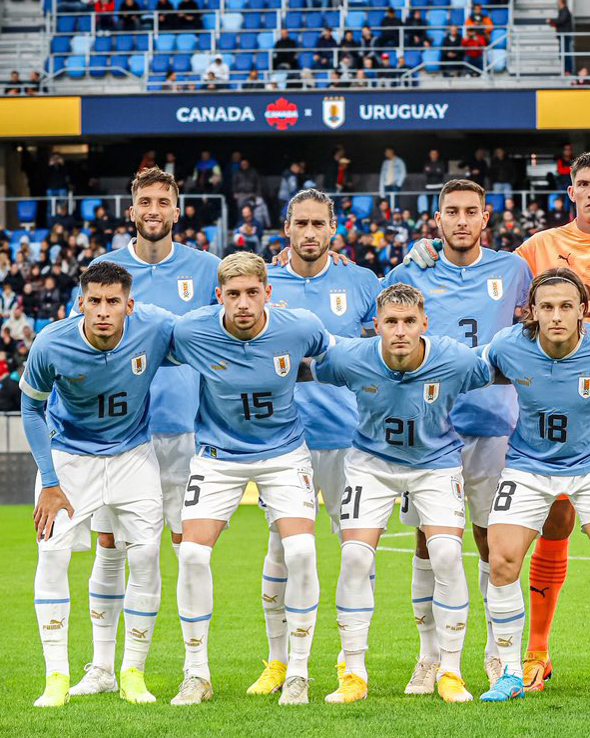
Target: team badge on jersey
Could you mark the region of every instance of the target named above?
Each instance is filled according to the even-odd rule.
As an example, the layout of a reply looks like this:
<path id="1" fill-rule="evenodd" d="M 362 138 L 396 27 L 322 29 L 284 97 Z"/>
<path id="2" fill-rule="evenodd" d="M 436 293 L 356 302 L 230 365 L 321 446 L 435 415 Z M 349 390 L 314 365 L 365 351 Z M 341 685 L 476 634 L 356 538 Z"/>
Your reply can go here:
<path id="1" fill-rule="evenodd" d="M 289 373 L 291 368 L 290 356 L 288 353 L 283 355 L 273 357 L 275 372 L 281 377 L 285 377 Z"/>
<path id="2" fill-rule="evenodd" d="M 194 292 L 194 284 L 192 278 L 178 278 L 178 293 L 180 297 L 183 301 L 189 301 L 193 298 Z"/>
<path id="3" fill-rule="evenodd" d="M 488 295 L 494 300 L 500 300 L 503 295 L 503 283 L 502 278 L 488 278 L 487 281 Z"/>
<path id="4" fill-rule="evenodd" d="M 579 377 L 578 390 L 579 394 L 582 398 L 586 399 L 590 397 L 590 376 L 583 376 Z"/>
<path id="5" fill-rule="evenodd" d="M 347 310 L 347 293 L 344 291 L 330 291 L 330 305 L 332 312 L 339 316 L 344 315 Z"/>
<path id="6" fill-rule="evenodd" d="M 423 397 L 425 401 L 430 404 L 436 401 L 439 395 L 440 382 L 433 382 L 431 383 L 425 383 L 423 390 Z"/>
<path id="7" fill-rule="evenodd" d="M 132 371 L 134 375 L 138 376 L 144 373 L 146 369 L 147 365 L 147 357 L 145 353 L 138 355 L 140 356 L 133 357 L 131 361 L 132 365 Z"/>

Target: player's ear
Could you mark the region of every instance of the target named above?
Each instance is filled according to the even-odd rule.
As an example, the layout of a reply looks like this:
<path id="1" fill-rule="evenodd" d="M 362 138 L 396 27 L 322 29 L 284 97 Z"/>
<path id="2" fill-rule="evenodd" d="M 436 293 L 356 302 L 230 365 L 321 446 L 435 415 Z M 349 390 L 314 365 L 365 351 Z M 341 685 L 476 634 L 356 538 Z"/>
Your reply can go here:
<path id="1" fill-rule="evenodd" d="M 222 293 L 221 289 L 218 287 L 215 288 L 215 293 L 217 300 L 219 304 L 223 304 L 223 300 Z"/>

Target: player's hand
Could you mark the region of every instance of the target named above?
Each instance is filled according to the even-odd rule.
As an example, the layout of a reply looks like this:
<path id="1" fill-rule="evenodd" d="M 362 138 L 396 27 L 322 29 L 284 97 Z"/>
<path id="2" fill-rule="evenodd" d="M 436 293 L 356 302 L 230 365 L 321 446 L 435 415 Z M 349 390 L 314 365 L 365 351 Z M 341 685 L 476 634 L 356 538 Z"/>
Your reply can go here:
<path id="1" fill-rule="evenodd" d="M 40 495 L 33 514 L 36 533 L 37 531 L 37 541 L 44 540 L 48 541 L 52 534 L 54 522 L 57 515 L 61 509 L 65 509 L 71 519 L 75 511 L 60 486 L 51 487 L 43 488 Z"/>
<path id="2" fill-rule="evenodd" d="M 408 267 L 413 260 L 421 269 L 431 268 L 435 266 L 435 262 L 439 259 L 439 253 L 443 247 L 442 239 L 434 239 L 432 240 L 423 238 L 416 242 L 412 248 L 404 258 L 403 264 Z"/>
<path id="3" fill-rule="evenodd" d="M 277 264 L 282 267 L 286 266 L 288 264 L 290 255 L 290 246 L 289 246 L 282 249 L 278 254 L 273 257 L 271 264 L 272 266 L 276 266 Z"/>

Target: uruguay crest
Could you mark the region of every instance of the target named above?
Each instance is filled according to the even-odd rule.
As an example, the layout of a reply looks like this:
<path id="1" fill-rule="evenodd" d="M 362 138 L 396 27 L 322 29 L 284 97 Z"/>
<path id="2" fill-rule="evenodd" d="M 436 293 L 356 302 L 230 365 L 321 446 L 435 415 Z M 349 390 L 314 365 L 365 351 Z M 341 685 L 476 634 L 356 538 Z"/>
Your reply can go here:
<path id="1" fill-rule="evenodd" d="M 343 125 L 345 121 L 345 97 L 324 97 L 322 105 L 322 116 L 323 122 L 329 129 L 336 129 Z"/>
<path id="2" fill-rule="evenodd" d="M 132 367 L 132 371 L 134 375 L 138 376 L 144 373 L 146 369 L 147 365 L 147 357 L 144 351 L 144 353 L 134 357 L 131 359 Z"/>
<path id="3" fill-rule="evenodd" d="M 579 394 L 582 398 L 586 399 L 590 397 L 590 376 L 579 376 L 578 390 Z"/>
<path id="4" fill-rule="evenodd" d="M 178 293 L 180 297 L 183 301 L 189 301 L 193 298 L 194 292 L 194 286 L 192 278 L 179 278 L 177 283 L 178 285 Z"/>
<path id="5" fill-rule="evenodd" d="M 330 305 L 332 312 L 338 316 L 345 314 L 347 310 L 347 295 L 346 291 L 330 291 Z"/>
<path id="6" fill-rule="evenodd" d="M 502 278 L 488 278 L 487 281 L 488 295 L 494 300 L 500 300 L 503 296 L 503 283 Z"/>
<path id="7" fill-rule="evenodd" d="M 278 376 L 283 377 L 287 376 L 291 368 L 290 356 L 288 353 L 283 355 L 273 357 L 274 367 L 276 372 Z"/>
<path id="8" fill-rule="evenodd" d="M 423 397 L 426 403 L 430 404 L 436 401 L 439 395 L 439 390 L 440 382 L 432 382 L 430 383 L 425 383 L 423 390 Z"/>

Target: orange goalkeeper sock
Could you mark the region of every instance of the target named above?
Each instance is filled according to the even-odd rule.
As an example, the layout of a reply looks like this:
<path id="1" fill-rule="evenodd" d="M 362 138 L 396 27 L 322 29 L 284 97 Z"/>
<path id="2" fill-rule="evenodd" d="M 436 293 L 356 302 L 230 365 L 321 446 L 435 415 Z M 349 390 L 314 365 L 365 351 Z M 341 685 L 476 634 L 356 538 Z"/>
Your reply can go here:
<path id="1" fill-rule="evenodd" d="M 547 540 L 541 537 L 537 541 L 530 563 L 529 578 L 529 635 L 527 651 L 547 651 L 549 634 L 559 594 L 566 576 L 567 564 L 568 539 L 560 540 Z"/>

